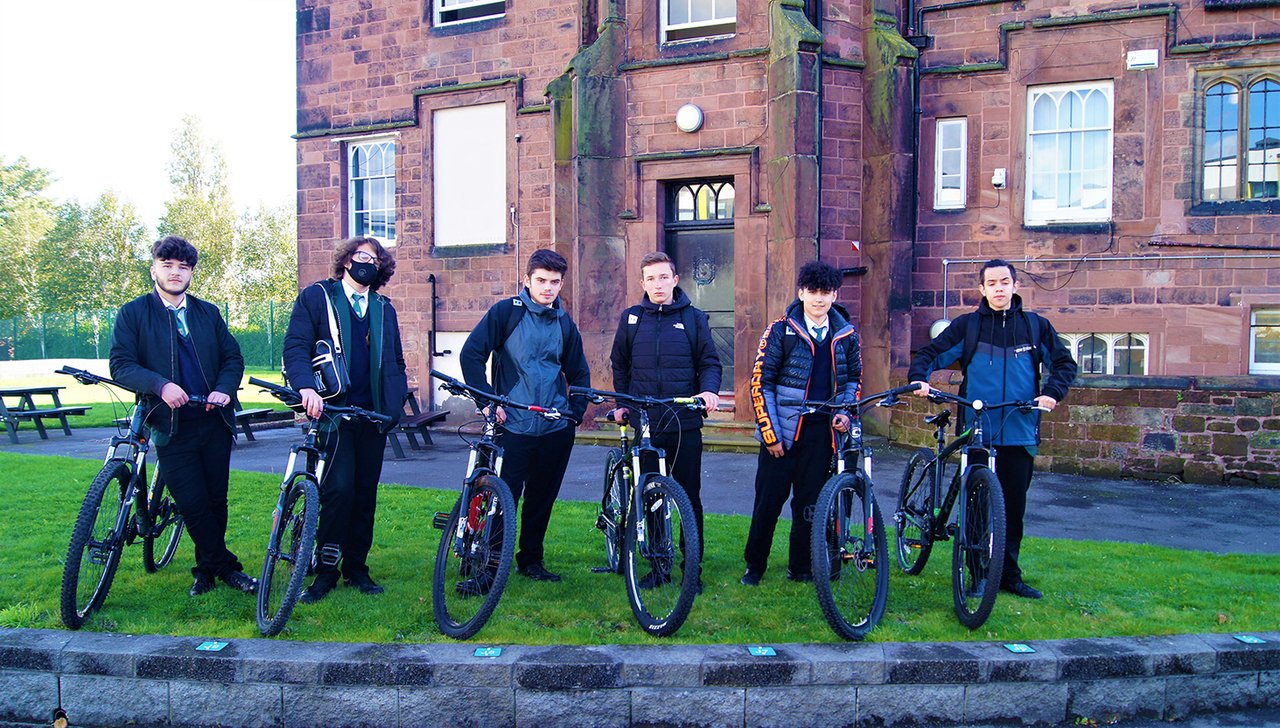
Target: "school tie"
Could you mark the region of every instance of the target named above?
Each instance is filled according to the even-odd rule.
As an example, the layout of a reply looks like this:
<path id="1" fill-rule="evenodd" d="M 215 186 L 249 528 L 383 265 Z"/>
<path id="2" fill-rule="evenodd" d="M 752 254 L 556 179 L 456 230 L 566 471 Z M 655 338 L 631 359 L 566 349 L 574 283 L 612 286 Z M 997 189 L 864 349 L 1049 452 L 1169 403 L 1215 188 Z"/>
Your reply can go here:
<path id="1" fill-rule="evenodd" d="M 821 344 L 825 340 L 825 336 L 827 328 L 826 326 L 815 326 L 814 329 L 814 338 L 815 342 Z"/>
<path id="2" fill-rule="evenodd" d="M 178 333 L 184 338 L 188 338 L 189 334 L 188 328 L 185 319 L 185 307 L 172 309 L 174 316 Z"/>
<path id="3" fill-rule="evenodd" d="M 352 308 L 357 317 L 363 318 L 364 313 L 361 302 L 363 298 L 362 294 L 356 293 L 352 293 Z"/>

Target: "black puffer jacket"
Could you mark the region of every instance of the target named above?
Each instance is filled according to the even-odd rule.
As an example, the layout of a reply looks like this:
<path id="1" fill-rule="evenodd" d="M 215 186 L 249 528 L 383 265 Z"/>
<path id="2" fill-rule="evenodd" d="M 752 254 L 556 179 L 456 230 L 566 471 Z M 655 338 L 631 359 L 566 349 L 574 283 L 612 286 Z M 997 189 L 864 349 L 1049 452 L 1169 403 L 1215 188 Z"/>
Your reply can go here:
<path id="1" fill-rule="evenodd" d="M 810 376 L 813 366 L 814 344 L 804 322 L 803 304 L 798 300 L 788 307 L 786 316 L 772 323 L 761 338 L 751 380 L 751 401 L 757 424 L 757 439 L 767 446 L 781 441 L 786 449 L 794 444 L 802 423 L 798 407 L 780 405 L 779 400 L 807 398 L 810 388 Z M 834 392 L 833 401 L 846 403 L 856 401 L 860 390 L 861 364 L 859 341 L 856 328 L 848 321 L 848 311 L 836 303 L 828 313 L 831 330 L 834 379 L 830 391 Z M 794 343 L 785 343 L 788 338 L 794 338 Z"/>
<path id="2" fill-rule="evenodd" d="M 687 294 L 676 286 L 671 303 L 662 305 L 653 304 L 646 296 L 641 304 L 624 311 L 618 325 L 611 353 L 614 391 L 630 394 L 659 397 L 687 397 L 703 392 L 719 392 L 723 370 L 711 333 L 707 314 L 692 306 Z M 703 418 L 694 411 L 682 408 L 673 411 L 658 407 L 649 412 L 654 433 L 701 428 Z M 695 327 L 692 337 L 685 327 L 687 323 Z"/>

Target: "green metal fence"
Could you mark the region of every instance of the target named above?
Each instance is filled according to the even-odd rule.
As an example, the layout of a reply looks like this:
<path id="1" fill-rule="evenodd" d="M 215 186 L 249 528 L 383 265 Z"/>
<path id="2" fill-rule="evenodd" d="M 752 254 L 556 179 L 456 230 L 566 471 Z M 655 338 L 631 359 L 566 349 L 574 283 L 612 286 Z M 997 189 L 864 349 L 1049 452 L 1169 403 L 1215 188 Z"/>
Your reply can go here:
<path id="1" fill-rule="evenodd" d="M 0 361 L 72 358 L 104 359 L 108 357 L 117 309 L 96 311 L 77 311 L 66 313 L 49 313 L 0 320 Z M 232 333 L 239 342 L 247 367 L 279 368 L 284 336 L 292 304 L 288 302 L 266 301 L 233 306 L 219 305 Z"/>

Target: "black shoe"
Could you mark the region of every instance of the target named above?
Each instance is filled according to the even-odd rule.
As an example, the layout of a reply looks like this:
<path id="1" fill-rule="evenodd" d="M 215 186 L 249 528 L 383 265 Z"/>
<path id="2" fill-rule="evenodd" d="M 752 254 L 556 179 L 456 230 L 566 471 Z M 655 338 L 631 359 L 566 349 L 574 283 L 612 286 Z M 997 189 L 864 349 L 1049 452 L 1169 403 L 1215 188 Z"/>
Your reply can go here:
<path id="1" fill-rule="evenodd" d="M 354 586 L 362 593 L 368 595 L 375 595 L 384 593 L 385 589 L 372 580 L 372 578 L 366 573 L 350 576 L 343 581 L 346 586 Z"/>
<path id="2" fill-rule="evenodd" d="M 189 591 L 189 596 L 196 597 L 213 590 L 216 585 L 213 578 L 206 574 L 202 573 L 195 575 L 193 583 Z"/>
<path id="3" fill-rule="evenodd" d="M 527 566 L 521 567 L 517 570 L 520 574 L 536 581 L 557 582 L 561 581 L 561 576 L 548 571 L 540 561 Z"/>
<path id="4" fill-rule="evenodd" d="M 787 579 L 796 582 L 813 582 L 813 574 L 809 571 L 794 571 L 788 568 L 786 576 Z"/>
<path id="5" fill-rule="evenodd" d="M 740 584 L 751 586 L 757 586 L 760 584 L 763 574 L 763 570 L 755 570 L 748 568 L 740 580 Z"/>
<path id="6" fill-rule="evenodd" d="M 326 597 L 337 585 L 337 574 L 319 574 L 314 580 L 310 586 L 305 589 L 299 598 L 299 602 L 305 604 L 310 604 L 315 603 Z"/>
<path id="7" fill-rule="evenodd" d="M 1043 598 L 1043 593 L 1039 590 L 1029 585 L 1021 580 L 1008 584 L 1002 586 L 1002 590 L 1006 591 L 1020 597 L 1028 599 L 1037 600 Z"/>
<path id="8" fill-rule="evenodd" d="M 651 571 L 639 580 L 638 588 L 643 589 L 652 589 L 660 585 L 668 584 L 672 581 L 671 574 L 660 574 L 656 571 Z"/>
<path id="9" fill-rule="evenodd" d="M 258 585 L 257 580 L 240 571 L 230 571 L 220 575 L 219 579 L 232 588 L 247 594 L 252 594 L 256 593 Z"/>

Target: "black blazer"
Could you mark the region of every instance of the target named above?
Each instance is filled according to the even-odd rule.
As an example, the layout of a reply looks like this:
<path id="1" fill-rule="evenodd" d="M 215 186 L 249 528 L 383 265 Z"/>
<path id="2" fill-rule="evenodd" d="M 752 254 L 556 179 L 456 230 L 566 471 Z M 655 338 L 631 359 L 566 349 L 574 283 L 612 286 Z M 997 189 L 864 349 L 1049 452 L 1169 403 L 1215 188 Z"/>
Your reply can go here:
<path id="1" fill-rule="evenodd" d="M 118 312 L 112 337 L 109 363 L 112 378 L 159 403 L 159 395 L 165 383 L 178 382 L 178 334 L 164 302 L 154 290 L 125 304 Z M 186 322 L 208 390 L 220 392 L 231 396 L 233 406 L 220 408 L 219 413 L 229 429 L 234 433 L 234 407 L 244 370 L 244 364 L 239 345 L 228 329 L 220 311 L 214 305 L 186 294 Z M 152 407 L 148 422 L 155 429 L 170 436 L 176 434 L 176 421 L 170 408 L 162 404 Z"/>
<path id="2" fill-rule="evenodd" d="M 283 361 L 287 385 L 296 390 L 315 387 L 311 364 L 315 342 L 331 338 L 324 296 L 329 295 L 334 301 L 344 352 L 352 351 L 346 338 L 350 335 L 350 309 L 339 281 L 325 280 L 303 289 L 294 304 L 283 345 Z M 397 422 L 401 416 L 408 390 L 407 378 L 397 314 L 388 297 L 371 291 L 369 295 L 370 338 L 380 335 L 381 360 L 370 362 L 370 368 L 379 379 L 381 395 L 375 408 L 379 413 L 390 416 Z M 380 333 L 372 330 L 381 318 Z M 371 356 L 375 349 L 372 339 L 370 345 Z"/>

